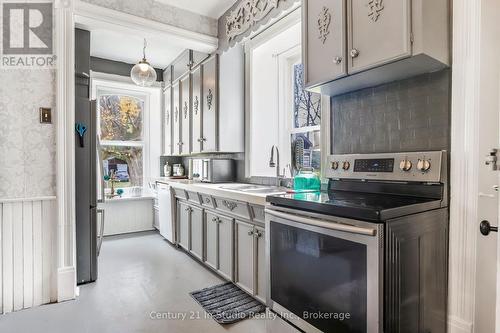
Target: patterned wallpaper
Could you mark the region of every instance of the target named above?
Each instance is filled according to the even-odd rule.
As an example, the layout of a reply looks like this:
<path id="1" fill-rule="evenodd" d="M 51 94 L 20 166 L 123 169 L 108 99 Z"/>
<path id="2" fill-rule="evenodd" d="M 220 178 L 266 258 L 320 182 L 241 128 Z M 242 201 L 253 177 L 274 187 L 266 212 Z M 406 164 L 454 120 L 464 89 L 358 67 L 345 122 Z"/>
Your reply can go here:
<path id="1" fill-rule="evenodd" d="M 51 107 L 53 111 L 52 119 L 55 120 L 55 70 L 0 70 L 0 121 L 0 198 L 17 198 L 55 195 L 55 124 L 39 124 L 38 107 Z"/>
<path id="2" fill-rule="evenodd" d="M 193 31 L 213 36 L 217 36 L 218 29 L 217 24 L 217 20 L 209 17 L 204 16 L 182 9 L 165 4 L 152 0 L 82 0 L 85 2 L 104 7 L 123 12 L 148 19 Z"/>

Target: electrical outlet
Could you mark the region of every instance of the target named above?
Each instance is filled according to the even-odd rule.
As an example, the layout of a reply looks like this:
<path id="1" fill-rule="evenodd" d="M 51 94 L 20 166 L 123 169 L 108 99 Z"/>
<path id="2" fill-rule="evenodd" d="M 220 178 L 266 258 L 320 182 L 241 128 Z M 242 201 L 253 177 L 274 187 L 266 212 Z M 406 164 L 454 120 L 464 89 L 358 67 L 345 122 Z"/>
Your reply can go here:
<path id="1" fill-rule="evenodd" d="M 40 116 L 40 123 L 44 123 L 49 124 L 52 122 L 51 119 L 51 108 L 47 108 L 41 107 L 39 108 Z"/>

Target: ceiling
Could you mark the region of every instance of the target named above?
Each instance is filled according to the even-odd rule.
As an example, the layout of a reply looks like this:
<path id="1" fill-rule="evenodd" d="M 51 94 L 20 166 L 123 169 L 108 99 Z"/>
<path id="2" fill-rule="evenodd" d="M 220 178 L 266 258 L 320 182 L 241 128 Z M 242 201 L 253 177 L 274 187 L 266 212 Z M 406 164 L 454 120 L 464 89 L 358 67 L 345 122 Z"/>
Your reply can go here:
<path id="1" fill-rule="evenodd" d="M 129 33 L 120 32 L 113 30 L 98 28 L 96 29 L 91 29 L 91 56 L 129 63 L 134 64 L 142 59 L 143 40 L 144 36 L 140 33 L 133 35 Z M 170 42 L 166 38 L 159 36 L 148 36 L 147 41 L 146 56 L 148 61 L 154 67 L 159 68 L 163 68 L 170 64 L 186 47 Z"/>
<path id="2" fill-rule="evenodd" d="M 182 0 L 155 0 L 155 1 L 166 4 L 183 9 L 202 15 L 217 19 L 228 9 L 237 1 L 235 0 L 188 0 L 190 1 Z"/>

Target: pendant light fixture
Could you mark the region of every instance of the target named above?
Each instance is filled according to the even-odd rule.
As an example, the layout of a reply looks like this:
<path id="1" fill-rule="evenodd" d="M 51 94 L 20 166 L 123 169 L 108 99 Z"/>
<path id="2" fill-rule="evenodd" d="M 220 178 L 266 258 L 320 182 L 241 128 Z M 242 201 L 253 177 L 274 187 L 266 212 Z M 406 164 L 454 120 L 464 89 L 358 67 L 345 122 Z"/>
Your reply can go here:
<path id="1" fill-rule="evenodd" d="M 143 55 L 143 59 L 133 66 L 130 74 L 131 78 L 135 84 L 141 86 L 145 87 L 150 86 L 156 81 L 157 75 L 155 69 L 147 62 L 145 52 L 147 45 L 146 39 L 144 39 Z"/>

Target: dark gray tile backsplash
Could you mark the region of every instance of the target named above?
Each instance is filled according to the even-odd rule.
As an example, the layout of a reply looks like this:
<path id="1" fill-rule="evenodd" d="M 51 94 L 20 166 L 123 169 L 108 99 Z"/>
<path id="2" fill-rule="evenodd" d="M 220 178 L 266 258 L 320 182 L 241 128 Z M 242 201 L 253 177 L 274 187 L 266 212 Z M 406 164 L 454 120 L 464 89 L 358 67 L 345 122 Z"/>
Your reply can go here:
<path id="1" fill-rule="evenodd" d="M 450 86 L 451 74 L 449 69 L 441 71 L 422 75 L 408 79 L 332 97 L 331 101 L 332 111 L 332 153 L 336 154 L 359 153 L 370 153 L 450 149 Z"/>

